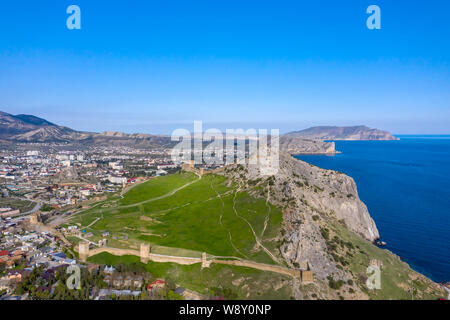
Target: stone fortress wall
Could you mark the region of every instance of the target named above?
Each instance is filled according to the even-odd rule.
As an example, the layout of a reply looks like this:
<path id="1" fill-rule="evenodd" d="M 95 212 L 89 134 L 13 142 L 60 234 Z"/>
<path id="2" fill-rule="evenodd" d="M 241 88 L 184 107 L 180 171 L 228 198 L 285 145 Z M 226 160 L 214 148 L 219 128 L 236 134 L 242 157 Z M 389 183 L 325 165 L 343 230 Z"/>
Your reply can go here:
<path id="1" fill-rule="evenodd" d="M 131 255 L 140 257 L 142 263 L 148 263 L 149 260 L 155 262 L 168 262 L 186 265 L 201 263 L 202 268 L 207 268 L 213 263 L 238 266 L 273 272 L 301 279 L 303 283 L 308 283 L 313 282 L 313 276 L 311 271 L 304 271 L 273 265 L 265 264 L 244 260 L 237 260 L 207 259 L 207 254 L 203 251 L 201 258 L 186 257 L 155 254 L 150 252 L 150 244 L 146 243 L 142 243 L 139 250 L 107 247 L 101 247 L 90 250 L 88 242 L 79 242 L 78 249 L 80 259 L 85 262 L 90 257 L 105 252 L 116 256 Z"/>

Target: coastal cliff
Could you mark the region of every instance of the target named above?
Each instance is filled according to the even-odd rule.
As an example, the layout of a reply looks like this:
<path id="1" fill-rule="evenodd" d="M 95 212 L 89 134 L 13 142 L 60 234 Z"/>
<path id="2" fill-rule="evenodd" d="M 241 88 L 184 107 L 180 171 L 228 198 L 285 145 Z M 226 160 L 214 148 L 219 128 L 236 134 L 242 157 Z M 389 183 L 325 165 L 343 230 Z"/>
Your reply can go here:
<path id="1" fill-rule="evenodd" d="M 336 154 L 335 146 L 335 142 L 325 142 L 320 140 L 306 139 L 301 138 L 293 136 L 288 136 L 284 135 L 280 137 L 280 149 L 292 155 L 297 154 Z"/>
<path id="2" fill-rule="evenodd" d="M 267 194 L 267 201 L 283 209 L 283 227 L 278 239 L 280 244 L 279 253 L 289 267 L 312 271 L 315 279 L 313 284 L 303 285 L 293 281 L 293 292 L 296 299 L 320 298 L 325 299 L 386 299 L 407 298 L 410 288 L 416 288 L 418 298 L 428 299 L 444 295 L 442 287 L 414 271 L 391 252 L 376 247 L 372 242 L 379 238 L 379 232 L 365 205 L 359 198 L 356 185 L 353 179 L 345 174 L 330 170 L 325 170 L 294 158 L 288 153 L 280 152 L 280 168 L 276 175 L 262 177 L 257 166 L 233 165 L 224 172 L 233 181 L 242 186 L 251 186 L 258 180 L 263 194 Z M 372 263 L 382 267 L 383 277 L 383 288 L 379 290 L 369 290 L 366 285 L 367 277 L 367 269 Z M 254 196 L 261 196 L 261 193 L 253 192 Z"/>

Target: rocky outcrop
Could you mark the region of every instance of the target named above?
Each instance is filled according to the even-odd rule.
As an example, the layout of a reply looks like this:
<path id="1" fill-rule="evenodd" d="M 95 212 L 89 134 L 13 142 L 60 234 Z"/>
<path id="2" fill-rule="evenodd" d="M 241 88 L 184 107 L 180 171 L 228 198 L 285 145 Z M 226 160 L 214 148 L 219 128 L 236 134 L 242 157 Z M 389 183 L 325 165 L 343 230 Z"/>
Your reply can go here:
<path id="1" fill-rule="evenodd" d="M 336 154 L 335 146 L 335 142 L 326 142 L 319 140 L 305 139 L 293 136 L 280 136 L 280 150 L 284 151 L 293 155 L 296 154 Z"/>
<path id="2" fill-rule="evenodd" d="M 346 175 L 335 171 L 322 169 L 294 158 L 288 153 L 280 152 L 280 168 L 276 174 L 266 179 L 270 190 L 270 201 L 274 204 L 284 208 L 281 253 L 286 262 L 292 267 L 298 267 L 304 270 L 310 268 L 318 279 L 324 279 L 331 274 L 340 279 L 349 280 L 350 275 L 338 267 L 336 263 L 327 253 L 327 242 L 324 236 L 318 219 L 332 223 L 341 223 L 348 229 L 370 242 L 380 237 L 378 230 L 366 207 L 359 198 L 354 180 Z M 244 180 L 251 181 L 262 180 L 258 166 L 249 165 L 243 170 L 226 170 L 225 173 L 240 184 L 245 184 Z"/>

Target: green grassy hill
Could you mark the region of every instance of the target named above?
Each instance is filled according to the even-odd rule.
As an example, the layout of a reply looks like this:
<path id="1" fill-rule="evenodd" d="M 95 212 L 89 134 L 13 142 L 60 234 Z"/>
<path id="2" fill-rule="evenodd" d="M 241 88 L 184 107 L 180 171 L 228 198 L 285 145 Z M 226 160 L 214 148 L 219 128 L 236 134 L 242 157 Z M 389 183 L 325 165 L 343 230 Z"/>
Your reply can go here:
<path id="1" fill-rule="evenodd" d="M 256 245 L 254 232 L 263 245 L 275 256 L 279 255 L 277 235 L 279 235 L 282 221 L 282 213 L 280 209 L 266 203 L 265 199 L 251 197 L 247 191 L 238 191 L 235 186 L 228 186 L 226 178 L 218 175 L 207 174 L 200 179 L 195 175 L 190 173 L 181 173 L 173 175 L 158 177 L 133 188 L 121 198 L 81 213 L 72 222 L 80 224 L 95 235 L 91 240 L 96 240 L 104 230 L 110 232 L 110 246 L 125 247 L 136 247 L 142 242 L 152 243 L 152 252 L 175 255 L 198 256 L 203 252 L 216 256 L 223 256 L 243 258 L 265 263 L 276 263 L 266 252 Z M 120 241 L 126 234 L 128 241 Z M 179 190 L 172 194 L 172 190 Z"/>
<path id="2" fill-rule="evenodd" d="M 283 220 L 281 208 L 268 203 L 265 198 L 264 185 L 270 182 L 261 180 L 261 186 L 257 183 L 239 183 L 246 186 L 245 190 L 221 175 L 207 174 L 199 178 L 196 174 L 183 172 L 155 178 L 132 188 L 122 196 L 114 196 L 73 217 L 71 224 L 77 223 L 93 236 L 88 239 L 94 242 L 101 238 L 101 232 L 109 231 L 108 247 L 138 249 L 141 242 L 151 243 L 151 252 L 160 254 L 190 257 L 200 257 L 204 251 L 210 256 L 244 259 L 261 263 L 287 266 L 280 253 L 283 236 L 282 224 Z M 272 272 L 212 263 L 210 268 L 201 269 L 200 263 L 188 266 L 169 263 L 150 262 L 143 266 L 157 277 L 173 279 L 180 285 L 203 294 L 208 294 L 208 288 L 223 287 L 233 291 L 240 299 L 289 299 L 295 296 L 294 291 L 304 299 L 412 299 L 434 299 L 445 296 L 441 288 L 430 280 L 414 271 L 391 252 L 378 248 L 348 229 L 343 222 L 334 219 L 317 216 L 316 222 L 322 231 L 322 237 L 326 240 L 327 250 L 317 254 L 329 256 L 352 280 L 344 282 L 317 278 L 313 284 L 303 285 L 289 277 Z M 381 290 L 369 290 L 365 284 L 367 267 L 373 258 L 383 263 L 381 277 L 382 283 Z M 105 252 L 89 258 L 89 261 L 103 264 L 140 263 L 138 257 L 132 256 L 115 257 Z M 80 240 L 75 237 L 71 237 L 74 244 Z"/>
<path id="3" fill-rule="evenodd" d="M 156 263 L 151 261 L 147 264 L 143 264 L 139 262 L 139 258 L 135 256 L 123 256 L 119 257 L 111 255 L 107 253 L 102 253 L 92 257 L 88 261 L 94 263 L 112 265 L 133 263 L 144 266 L 147 271 L 151 272 L 154 277 L 173 280 L 179 285 L 194 291 L 207 297 L 211 294 L 213 288 L 221 288 L 229 290 L 234 296 L 235 299 L 284 299 L 292 299 L 292 286 L 290 277 L 270 272 L 266 272 L 249 268 L 216 264 L 212 264 L 210 268 L 201 269 L 200 264 L 188 265 L 180 265 L 172 263 Z"/>

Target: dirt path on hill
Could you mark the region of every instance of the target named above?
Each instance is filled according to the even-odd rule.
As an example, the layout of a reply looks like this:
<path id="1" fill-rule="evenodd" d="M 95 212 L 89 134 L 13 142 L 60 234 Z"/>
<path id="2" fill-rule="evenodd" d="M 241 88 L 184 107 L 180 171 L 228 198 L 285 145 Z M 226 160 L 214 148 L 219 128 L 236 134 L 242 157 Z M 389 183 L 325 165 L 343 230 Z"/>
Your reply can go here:
<path id="1" fill-rule="evenodd" d="M 91 212 L 92 214 L 97 213 L 102 213 L 106 211 L 137 206 L 145 202 L 149 202 L 165 198 L 172 195 L 183 188 L 187 187 L 189 185 L 198 181 L 199 180 L 195 180 L 183 186 L 173 190 L 169 193 L 159 197 L 146 200 L 142 202 L 134 204 L 124 206 L 108 208 L 102 208 L 97 211 Z M 234 191 L 230 190 L 220 194 L 216 192 L 217 195 L 202 201 L 190 202 L 171 208 L 158 211 L 150 212 L 152 214 L 159 214 L 182 208 L 193 204 L 210 201 L 231 193 Z M 82 212 L 79 214 L 77 213 L 65 218 L 63 222 L 63 220 L 58 221 L 55 225 L 59 225 L 65 222 L 67 222 L 74 218 L 82 216 Z M 98 204 L 87 210 L 89 210 L 100 204 Z M 92 225 L 86 226 L 88 227 Z"/>
<path id="2" fill-rule="evenodd" d="M 85 229 L 90 227 L 95 224 L 95 223 L 101 219 L 99 216 L 98 218 L 97 218 L 87 226 L 83 228 Z"/>
<path id="3" fill-rule="evenodd" d="M 216 193 L 222 204 L 221 212 L 220 215 L 219 220 L 219 224 L 226 230 L 227 230 L 229 236 L 229 240 L 231 245 L 235 251 L 243 256 L 248 259 L 248 257 L 237 248 L 234 244 L 232 240 L 232 236 L 230 231 L 226 228 L 225 227 L 222 222 L 222 219 L 224 211 L 224 207 L 225 205 L 221 194 L 215 190 L 211 182 L 210 186 L 212 190 Z"/>
<path id="4" fill-rule="evenodd" d="M 256 242 L 269 256 L 275 263 L 280 264 L 280 262 L 261 242 L 250 222 L 238 213 L 236 206 L 237 194 L 242 191 L 241 186 L 234 190 L 227 191 L 221 194 L 217 191 L 211 182 L 210 186 L 217 196 L 198 202 L 204 202 L 219 198 L 222 204 L 219 220 L 220 225 L 228 231 L 230 243 L 234 250 L 249 260 L 243 259 L 239 257 L 229 256 L 220 256 L 208 255 L 211 262 L 219 264 L 231 265 L 247 267 L 260 270 L 274 272 L 295 277 L 299 277 L 299 270 L 291 269 L 278 265 L 271 265 L 252 261 L 238 249 L 234 245 L 232 239 L 231 232 L 224 226 L 222 221 L 224 212 L 225 204 L 222 196 L 233 193 L 233 210 L 236 216 L 246 222 L 252 232 Z M 156 262 L 171 262 L 181 264 L 186 264 L 201 263 L 203 259 L 199 258 L 177 256 L 149 253 L 149 259 Z M 102 252 L 107 252 L 114 255 L 133 255 L 140 256 L 140 251 L 133 249 L 122 249 L 106 247 L 100 247 L 90 251 L 89 256 L 92 256 Z M 200 180 L 202 176 L 199 176 L 199 179 L 189 182 L 182 186 L 175 189 L 164 195 L 142 201 L 138 203 L 112 208 L 110 209 L 117 209 L 134 207 L 146 203 L 170 197 L 179 191 Z M 262 237 L 267 227 L 271 211 L 269 203 L 270 195 L 270 190 L 269 188 L 266 203 L 268 210 L 264 224 L 264 228 L 261 234 Z M 192 204 L 188 203 L 178 207 L 160 211 L 168 211 L 183 207 Z M 87 228 L 91 226 L 102 218 L 98 217 L 85 228 Z M 97 244 L 81 237 L 77 236 L 75 237 L 88 242 L 97 246 Z M 232 260 L 223 260 L 225 259 L 234 259 Z M 105 209 L 101 209 L 103 212 Z"/>
<path id="5" fill-rule="evenodd" d="M 149 199 L 136 203 L 128 205 L 124 205 L 112 208 L 110 209 L 121 209 L 128 208 L 132 207 L 151 202 L 155 201 L 169 197 L 173 195 L 179 191 L 193 184 L 194 183 L 198 182 L 201 178 L 199 177 L 200 178 L 189 182 L 184 185 L 173 190 L 166 194 L 153 198 Z"/>
<path id="6" fill-rule="evenodd" d="M 128 205 L 118 206 L 110 208 L 101 208 L 98 212 L 103 212 L 118 209 L 128 208 L 136 206 L 150 202 L 162 199 L 169 197 L 173 195 L 177 192 L 200 180 L 202 177 L 200 174 L 193 172 L 197 175 L 198 179 L 192 181 L 182 186 L 175 189 L 164 195 L 142 201 L 141 202 Z M 62 217 L 58 219 L 54 219 L 49 223 L 53 226 L 57 226 L 70 221 L 71 220 L 76 217 L 79 217 L 84 211 L 91 210 L 97 206 L 103 204 L 103 200 L 101 203 L 96 204 L 90 208 L 73 214 L 67 217 Z M 126 188 L 122 190 L 119 196 L 123 198 L 124 193 L 129 191 L 135 187 L 150 180 L 146 180 Z M 97 213 L 95 211 L 91 213 Z"/>
<path id="7" fill-rule="evenodd" d="M 280 262 L 261 242 L 259 238 L 256 234 L 253 227 L 249 221 L 243 217 L 239 215 L 236 209 L 236 196 L 239 191 L 240 191 L 240 185 L 237 190 L 235 192 L 233 199 L 233 209 L 235 213 L 235 215 L 245 221 L 249 226 L 254 236 L 256 242 L 269 256 L 275 262 L 279 264 L 280 264 Z"/>
<path id="8" fill-rule="evenodd" d="M 264 223 L 263 229 L 261 233 L 260 237 L 262 240 L 265 231 L 266 229 L 270 218 L 271 208 L 269 201 L 270 197 L 270 187 L 269 185 L 266 201 L 266 205 L 268 209 L 268 210 Z"/>
<path id="9" fill-rule="evenodd" d="M 122 190 L 120 193 L 120 196 L 122 199 L 124 194 L 132 189 L 137 186 L 143 183 L 152 180 L 150 179 L 152 178 L 141 181 L 138 182 L 124 188 Z"/>

